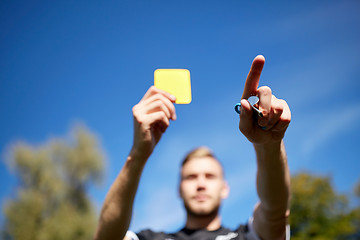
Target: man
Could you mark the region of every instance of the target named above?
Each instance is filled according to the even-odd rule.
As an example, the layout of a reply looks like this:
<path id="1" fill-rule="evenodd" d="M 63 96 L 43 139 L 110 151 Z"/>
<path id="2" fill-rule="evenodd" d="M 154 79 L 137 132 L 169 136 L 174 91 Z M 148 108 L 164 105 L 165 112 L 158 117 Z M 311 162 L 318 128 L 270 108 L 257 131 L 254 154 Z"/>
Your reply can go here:
<path id="1" fill-rule="evenodd" d="M 184 161 L 181 171 L 181 181 L 179 189 L 187 214 L 185 228 L 174 234 L 157 233 L 150 231 L 144 231 L 138 234 L 127 232 L 130 223 L 133 203 L 141 174 L 146 162 L 163 134 L 170 125 L 170 120 L 177 120 L 174 105 L 175 97 L 154 87 L 150 88 L 138 104 L 133 107 L 134 125 L 134 142 L 129 155 L 122 169 L 108 192 L 103 206 L 95 239 L 238 239 L 286 239 L 286 227 L 288 215 L 290 180 L 283 138 L 291 119 L 290 110 L 286 102 L 273 96 L 269 87 L 258 87 L 261 73 L 265 60 L 263 56 L 257 56 L 254 60 L 247 78 L 242 96 L 239 129 L 253 145 L 257 156 L 257 190 L 260 201 L 255 207 L 253 215 L 248 224 L 244 225 L 233 231 L 222 227 L 218 210 L 222 200 L 228 195 L 229 189 L 223 177 L 222 168 L 220 164 L 208 149 L 200 148 L 190 153 Z M 254 95 L 259 96 L 258 106 L 263 114 L 263 118 L 256 118 L 251 105 L 246 99 Z"/>

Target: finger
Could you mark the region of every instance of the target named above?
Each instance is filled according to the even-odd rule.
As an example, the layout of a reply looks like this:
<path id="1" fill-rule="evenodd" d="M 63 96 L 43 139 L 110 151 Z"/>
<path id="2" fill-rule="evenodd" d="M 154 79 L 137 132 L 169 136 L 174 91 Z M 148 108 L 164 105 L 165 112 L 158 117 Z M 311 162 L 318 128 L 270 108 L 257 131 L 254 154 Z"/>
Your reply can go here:
<path id="1" fill-rule="evenodd" d="M 283 106 L 281 100 L 277 99 L 274 95 L 272 95 L 271 106 L 271 110 L 269 116 L 268 124 L 267 125 L 267 129 L 272 129 L 278 122 L 283 112 Z"/>
<path id="2" fill-rule="evenodd" d="M 282 100 L 278 100 L 280 101 L 282 105 L 283 111 L 278 122 L 276 124 L 272 129 L 274 131 L 285 131 L 290 123 L 291 119 L 291 112 L 289 107 L 286 101 Z"/>
<path id="3" fill-rule="evenodd" d="M 254 59 L 246 80 L 243 93 L 242 95 L 242 99 L 246 99 L 253 95 L 257 95 L 257 90 L 259 83 L 261 73 L 265 62 L 265 58 L 261 55 L 257 55 Z"/>
<path id="4" fill-rule="evenodd" d="M 243 99 L 242 98 L 241 103 L 240 120 L 239 124 L 239 128 L 242 133 L 246 136 L 249 135 L 253 128 L 254 124 L 252 109 L 249 102 L 247 100 Z"/>
<path id="5" fill-rule="evenodd" d="M 167 118 L 169 119 L 171 118 L 171 114 L 170 111 L 162 101 L 158 99 L 158 100 L 155 101 L 148 104 L 147 108 L 148 108 L 146 113 L 148 114 L 153 113 L 159 111 L 160 111 L 164 112 Z"/>
<path id="6" fill-rule="evenodd" d="M 149 112 L 154 110 L 152 109 L 155 107 L 160 107 L 160 105 L 162 105 L 167 109 L 166 111 L 170 113 L 170 109 L 173 104 L 167 98 L 160 94 L 156 94 L 146 99 L 140 103 L 145 113 L 151 113 Z"/>
<path id="7" fill-rule="evenodd" d="M 156 131 L 157 131 L 161 132 L 157 134 L 161 134 L 160 135 L 164 133 L 168 127 L 169 126 L 161 122 L 157 122 L 152 125 L 152 129 L 155 135 L 156 133 L 157 135 Z"/>
<path id="8" fill-rule="evenodd" d="M 259 102 L 259 110 L 262 112 L 263 116 L 263 117 L 258 119 L 258 124 L 262 127 L 267 127 L 268 125 L 270 114 L 271 107 L 272 93 L 270 88 L 266 86 L 262 87 L 261 86 L 258 90 Z"/>
<path id="9" fill-rule="evenodd" d="M 152 127 L 157 126 L 161 126 L 160 128 L 162 132 L 166 132 L 165 131 L 170 124 L 169 120 L 166 116 L 164 112 L 158 111 L 160 112 L 155 112 L 148 115 L 147 118 L 148 122 L 152 124 L 151 125 Z"/>
<path id="10" fill-rule="evenodd" d="M 152 107 L 148 105 L 154 102 L 156 102 L 160 100 L 162 104 L 166 107 L 170 114 L 169 118 L 173 119 L 171 120 L 176 120 L 176 113 L 174 104 L 166 97 L 163 95 L 159 93 L 153 95 L 146 99 L 142 100 L 141 105 L 142 105 L 148 109 Z M 147 113 L 149 112 L 147 111 L 146 111 Z"/>
<path id="11" fill-rule="evenodd" d="M 176 97 L 169 93 L 165 91 L 155 87 L 156 86 L 151 86 L 145 94 L 141 100 L 141 101 L 146 99 L 152 96 L 152 95 L 159 94 L 157 93 L 161 94 L 167 98 L 172 102 L 175 102 L 176 98 Z"/>

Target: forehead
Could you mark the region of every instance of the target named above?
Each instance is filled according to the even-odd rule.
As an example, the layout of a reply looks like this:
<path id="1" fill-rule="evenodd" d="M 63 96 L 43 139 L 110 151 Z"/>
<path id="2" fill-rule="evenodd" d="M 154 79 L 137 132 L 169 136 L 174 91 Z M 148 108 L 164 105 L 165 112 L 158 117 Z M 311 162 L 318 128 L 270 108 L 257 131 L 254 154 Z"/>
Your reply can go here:
<path id="1" fill-rule="evenodd" d="M 181 174 L 182 176 L 190 174 L 201 173 L 212 173 L 218 175 L 223 175 L 223 170 L 221 165 L 218 160 L 212 157 L 196 157 L 188 160 L 183 166 L 181 170 Z"/>

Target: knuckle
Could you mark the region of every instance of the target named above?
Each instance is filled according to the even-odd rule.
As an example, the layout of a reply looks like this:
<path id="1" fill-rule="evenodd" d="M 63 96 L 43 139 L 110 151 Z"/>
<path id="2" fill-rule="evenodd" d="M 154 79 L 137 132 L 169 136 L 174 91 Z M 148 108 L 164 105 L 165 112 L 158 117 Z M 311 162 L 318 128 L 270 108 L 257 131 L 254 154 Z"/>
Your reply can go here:
<path id="1" fill-rule="evenodd" d="M 280 99 L 280 102 L 284 109 L 289 108 L 288 103 L 284 100 L 282 99 Z M 290 110 L 291 109 L 289 109 L 289 110 Z"/>
<path id="2" fill-rule="evenodd" d="M 287 103 L 286 101 L 282 99 L 278 99 L 280 103 L 284 106 L 288 104 Z"/>
<path id="3" fill-rule="evenodd" d="M 278 102 L 274 102 L 273 107 L 274 111 L 277 113 L 279 113 L 283 111 L 283 105 L 282 104 Z"/>
<path id="4" fill-rule="evenodd" d="M 156 99 L 153 104 L 155 105 L 153 106 L 160 107 L 162 105 L 162 101 L 160 99 Z"/>
<path id="5" fill-rule="evenodd" d="M 272 95 L 272 91 L 270 87 L 266 86 L 263 86 L 258 89 L 258 90 L 260 94 L 265 95 Z"/>
<path id="6" fill-rule="evenodd" d="M 138 108 L 138 104 L 136 104 L 136 105 L 132 107 L 132 113 L 135 114 L 137 112 Z"/>
<path id="7" fill-rule="evenodd" d="M 287 127 L 290 123 L 291 122 L 291 118 L 287 117 L 280 116 L 282 117 L 279 119 L 279 126 L 282 126 L 282 128 L 287 128 Z"/>
<path id="8" fill-rule="evenodd" d="M 132 109 L 133 116 L 136 121 L 141 124 L 143 122 L 142 117 L 142 113 L 141 115 L 138 103 L 137 105 L 135 105 Z"/>
<path id="9" fill-rule="evenodd" d="M 141 125 L 142 124 L 144 123 L 143 119 L 141 118 L 142 117 L 136 114 L 134 114 L 134 120 Z"/>
<path id="10" fill-rule="evenodd" d="M 289 124 L 291 122 L 291 118 L 289 117 L 284 117 L 286 118 L 283 118 L 280 120 L 286 124 Z"/>
<path id="11" fill-rule="evenodd" d="M 150 92 L 157 92 L 157 88 L 155 86 L 151 86 L 149 89 Z"/>
<path id="12" fill-rule="evenodd" d="M 161 119 L 163 120 L 167 119 L 167 117 L 165 113 L 166 112 L 160 111 L 159 114 Z"/>
<path id="13" fill-rule="evenodd" d="M 157 92 L 154 96 L 157 100 L 158 101 L 163 102 L 164 98 L 164 97 L 161 93 Z"/>

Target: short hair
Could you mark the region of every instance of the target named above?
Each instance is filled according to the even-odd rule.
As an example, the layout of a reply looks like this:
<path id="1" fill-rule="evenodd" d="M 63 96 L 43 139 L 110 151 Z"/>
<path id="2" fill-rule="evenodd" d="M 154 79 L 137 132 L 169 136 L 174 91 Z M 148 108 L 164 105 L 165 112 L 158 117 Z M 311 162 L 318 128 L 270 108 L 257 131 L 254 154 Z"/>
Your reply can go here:
<path id="1" fill-rule="evenodd" d="M 212 158 L 219 163 L 224 176 L 224 171 L 222 163 L 220 162 L 211 149 L 205 146 L 200 146 L 190 151 L 184 158 L 181 164 L 181 168 L 185 166 L 184 165 L 192 159 L 195 158 L 211 157 Z"/>
<path id="2" fill-rule="evenodd" d="M 211 157 L 217 160 L 217 159 L 211 150 L 211 149 L 205 146 L 200 146 L 190 151 L 184 158 L 181 165 L 183 167 L 190 159 L 194 158 Z"/>

